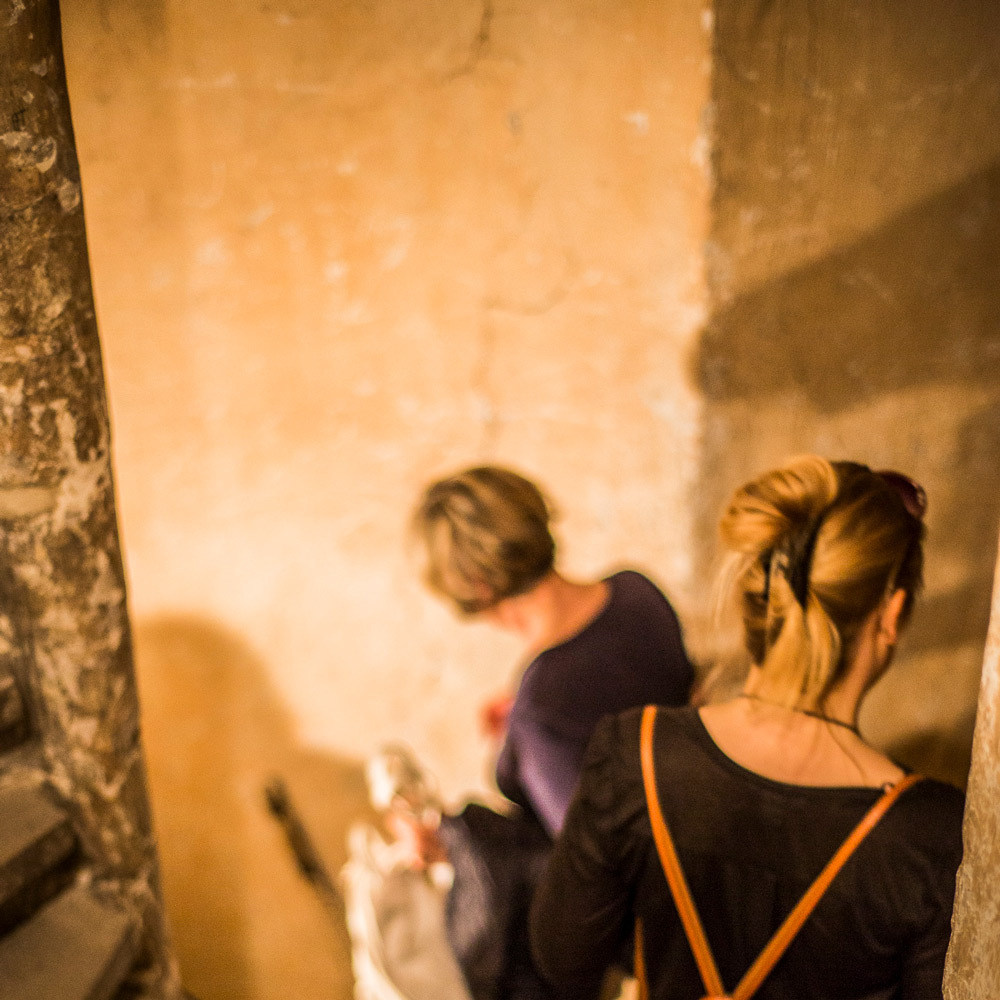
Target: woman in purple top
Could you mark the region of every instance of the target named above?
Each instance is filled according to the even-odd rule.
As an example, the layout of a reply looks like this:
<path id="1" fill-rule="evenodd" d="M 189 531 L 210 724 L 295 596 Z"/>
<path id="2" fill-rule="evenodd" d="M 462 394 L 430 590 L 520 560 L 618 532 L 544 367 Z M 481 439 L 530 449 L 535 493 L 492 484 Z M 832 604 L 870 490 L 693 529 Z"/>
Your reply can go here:
<path id="1" fill-rule="evenodd" d="M 568 579 L 555 568 L 555 544 L 550 531 L 551 508 L 539 488 L 513 471 L 496 467 L 475 467 L 434 483 L 427 489 L 413 521 L 426 556 L 425 579 L 465 617 L 476 616 L 518 636 L 529 659 L 517 695 L 507 710 L 493 708 L 493 724 L 507 733 L 497 764 L 497 785 L 508 798 L 540 821 L 550 836 L 558 833 L 579 775 L 583 754 L 598 721 L 605 715 L 648 703 L 679 706 L 687 701 L 693 678 L 676 613 L 658 588 L 638 572 L 624 570 L 600 581 L 580 582 Z"/>
<path id="2" fill-rule="evenodd" d="M 653 583 L 636 571 L 621 571 L 602 581 L 608 597 L 593 619 L 575 634 L 537 654 L 527 666 L 508 719 L 506 737 L 497 764 L 497 785 L 506 797 L 534 815 L 552 837 L 559 832 L 580 774 L 584 752 L 598 721 L 606 715 L 644 704 L 678 705 L 686 703 L 694 674 L 685 652 L 678 620 L 668 601 Z"/>
<path id="3" fill-rule="evenodd" d="M 556 994 L 535 975 L 527 957 L 526 908 L 542 861 L 562 823 L 580 774 L 584 752 L 597 723 L 605 715 L 649 703 L 680 705 L 687 701 L 693 677 L 676 614 L 658 587 L 636 571 L 622 571 L 605 579 L 583 582 L 568 579 L 555 568 L 555 545 L 550 529 L 551 507 L 536 485 L 508 469 L 486 466 L 466 470 L 429 485 L 414 515 L 413 527 L 426 557 L 425 576 L 428 585 L 466 617 L 476 616 L 519 637 L 528 662 L 513 703 L 494 703 L 488 716 L 504 740 L 497 766 L 497 786 L 519 809 L 509 818 L 472 806 L 459 817 L 445 817 L 439 834 L 415 837 L 430 847 L 442 846 L 456 868 L 456 922 L 466 928 L 478 918 L 467 900 L 488 894 L 490 914 L 479 913 L 480 931 L 473 946 L 455 945 L 476 1000 L 488 997 L 548 997 Z M 486 948 L 493 958 L 483 962 L 483 937 L 503 941 L 503 948 Z M 462 886 L 475 882 L 477 891 L 463 892 Z"/>

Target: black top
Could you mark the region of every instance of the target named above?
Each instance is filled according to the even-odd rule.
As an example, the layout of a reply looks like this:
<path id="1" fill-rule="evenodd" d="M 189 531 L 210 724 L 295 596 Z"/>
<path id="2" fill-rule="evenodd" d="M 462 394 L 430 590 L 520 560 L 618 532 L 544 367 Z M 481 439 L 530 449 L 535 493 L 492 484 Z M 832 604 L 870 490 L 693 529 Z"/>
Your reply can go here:
<path id="1" fill-rule="evenodd" d="M 718 749 L 694 708 L 660 710 L 655 733 L 654 760 L 662 808 L 726 990 L 732 990 L 775 930 L 882 791 L 864 787 L 807 787 L 776 782 L 744 769 Z M 961 856 L 962 793 L 950 786 L 926 779 L 905 792 L 853 855 L 754 998 L 774 1000 L 939 1000 L 957 869 Z M 643 922 L 651 997 L 655 1000 L 697 1000 L 705 993 L 656 852 L 644 798 L 639 749 L 640 711 L 631 711 L 601 722 L 590 745 L 580 785 L 534 900 L 531 918 L 532 944 L 538 968 L 554 982 L 585 982 L 616 957 L 639 915 Z"/>
<path id="2" fill-rule="evenodd" d="M 608 577 L 609 596 L 603 609 L 578 633 L 537 655 L 526 668 L 510 715 L 505 743 L 498 759 L 496 781 L 503 794 L 539 819 L 551 836 L 560 829 L 579 776 L 586 747 L 598 721 L 604 716 L 649 703 L 680 705 L 687 701 L 694 674 L 686 653 L 677 616 L 664 595 L 650 580 L 636 571 L 622 571 Z"/>

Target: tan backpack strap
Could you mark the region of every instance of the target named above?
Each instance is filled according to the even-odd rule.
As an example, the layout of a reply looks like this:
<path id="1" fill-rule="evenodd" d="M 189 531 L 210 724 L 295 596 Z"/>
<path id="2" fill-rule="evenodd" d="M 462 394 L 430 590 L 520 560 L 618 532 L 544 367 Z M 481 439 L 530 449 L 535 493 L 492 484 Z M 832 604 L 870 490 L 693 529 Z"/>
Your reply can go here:
<path id="1" fill-rule="evenodd" d="M 773 936 L 732 993 L 732 1000 L 748 1000 L 756 991 L 790 944 L 847 860 L 902 793 L 922 779 L 920 775 L 912 774 L 906 776 L 886 791 L 862 819 L 821 872 Z"/>
<path id="2" fill-rule="evenodd" d="M 656 714 L 656 706 L 647 706 L 643 712 L 640 737 L 640 751 L 646 800 L 657 850 L 708 997 L 723 997 L 725 991 L 677 856 L 673 841 L 663 817 L 655 784 L 653 757 L 653 736 Z M 881 796 L 849 835 L 772 937 L 730 996 L 731 1000 L 749 1000 L 784 953 L 847 860 L 903 792 L 921 780 L 923 776 L 912 774 L 904 777 Z M 637 976 L 640 968 L 645 984 L 645 967 L 640 928 L 636 941 Z"/>
<path id="3" fill-rule="evenodd" d="M 677 856 L 674 844 L 663 817 L 656 788 L 653 758 L 653 734 L 656 716 L 656 706 L 650 705 L 643 710 L 640 737 L 640 752 L 646 801 L 657 851 L 687 937 L 708 996 L 722 997 L 724 991 L 719 973 Z"/>
<path id="4" fill-rule="evenodd" d="M 638 1000 L 649 1000 L 648 978 L 645 965 L 643 925 L 641 919 L 637 919 L 635 923 L 634 948 L 634 975 L 638 985 Z"/>

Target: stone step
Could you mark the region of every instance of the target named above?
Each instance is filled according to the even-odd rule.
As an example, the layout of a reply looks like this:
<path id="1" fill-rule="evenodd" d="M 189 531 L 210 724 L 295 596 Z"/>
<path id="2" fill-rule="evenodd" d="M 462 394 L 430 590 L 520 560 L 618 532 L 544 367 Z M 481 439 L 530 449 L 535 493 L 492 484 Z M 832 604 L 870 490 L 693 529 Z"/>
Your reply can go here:
<path id="1" fill-rule="evenodd" d="M 27 738 L 27 724 L 22 700 L 15 679 L 9 674 L 0 675 L 0 751 L 11 748 Z"/>
<path id="2" fill-rule="evenodd" d="M 0 790 L 0 935 L 28 917 L 43 903 L 63 888 L 72 878 L 76 848 L 76 838 L 70 821 L 65 812 L 51 803 L 38 788 L 14 786 Z"/>
<path id="3" fill-rule="evenodd" d="M 29 920 L 0 939 L 0 996 L 5 1000 L 112 1000 L 137 958 L 140 926 L 135 918 L 97 899 L 89 885 L 76 885 L 57 896 Z"/>

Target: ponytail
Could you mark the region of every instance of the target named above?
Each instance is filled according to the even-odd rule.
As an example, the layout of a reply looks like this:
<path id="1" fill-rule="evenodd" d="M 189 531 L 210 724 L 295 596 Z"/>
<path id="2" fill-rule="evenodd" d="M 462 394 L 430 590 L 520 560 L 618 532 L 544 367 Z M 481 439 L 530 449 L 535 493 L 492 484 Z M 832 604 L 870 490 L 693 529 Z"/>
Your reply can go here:
<path id="1" fill-rule="evenodd" d="M 754 693 L 790 707 L 817 708 L 829 691 L 862 624 L 890 587 L 900 585 L 910 594 L 919 583 L 922 524 L 907 511 L 888 485 L 868 468 L 852 463 L 833 463 L 815 456 L 804 456 L 743 486 L 733 497 L 719 525 L 723 543 L 730 550 L 728 577 L 739 594 L 747 650 L 759 669 Z"/>

